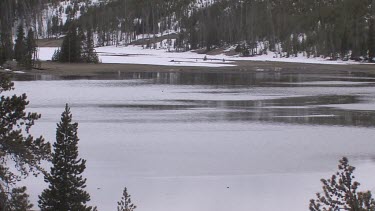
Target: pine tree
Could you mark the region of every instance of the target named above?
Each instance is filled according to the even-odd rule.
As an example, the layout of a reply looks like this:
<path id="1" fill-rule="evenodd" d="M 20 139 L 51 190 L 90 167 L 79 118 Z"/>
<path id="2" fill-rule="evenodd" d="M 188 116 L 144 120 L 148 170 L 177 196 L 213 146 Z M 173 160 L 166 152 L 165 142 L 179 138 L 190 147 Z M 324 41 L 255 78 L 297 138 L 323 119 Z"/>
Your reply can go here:
<path id="1" fill-rule="evenodd" d="M 81 26 L 76 27 L 74 23 L 71 26 L 71 28 L 65 37 L 62 44 L 61 49 L 55 51 L 51 61 L 68 62 L 73 62 L 77 63 L 81 62 L 88 63 L 98 63 L 99 61 L 98 56 L 94 48 L 94 44 L 93 35 L 91 28 L 88 28 L 86 36 Z"/>
<path id="2" fill-rule="evenodd" d="M 26 94 L 19 96 L 9 96 L 9 94 L 3 95 L 3 92 L 14 90 L 14 84 L 12 83 L 7 75 L 0 74 L 0 157 L 0 194 L 0 210 L 6 210 L 10 202 L 10 189 L 14 187 L 19 180 L 31 173 L 36 174 L 42 170 L 40 162 L 44 160 L 49 160 L 50 156 L 50 144 L 45 142 L 42 137 L 35 139 L 31 136 L 29 132 L 35 121 L 39 119 L 40 115 L 36 113 L 25 113 L 26 106 L 29 104 Z M 8 167 L 12 164 L 12 168 Z"/>
<path id="3" fill-rule="evenodd" d="M 1 210 L 10 211 L 25 211 L 30 209 L 33 207 L 33 203 L 32 205 L 29 200 L 29 196 L 26 192 L 26 187 L 22 187 L 20 188 L 13 188 L 12 190 L 6 191 L 1 191 L 0 193 L 0 197 L 1 201 L 0 202 L 0 206 Z"/>
<path id="4" fill-rule="evenodd" d="M 368 52 L 369 62 L 375 62 L 375 0 L 371 0 L 370 2 L 369 0 L 370 5 L 369 10 L 369 18 L 368 22 L 369 26 L 368 33 Z"/>
<path id="5" fill-rule="evenodd" d="M 375 210 L 375 200 L 373 199 L 370 191 L 364 192 L 356 192 L 360 184 L 354 180 L 353 174 L 355 167 L 349 165 L 348 159 L 344 157 L 339 161 L 338 172 L 332 176 L 330 180 L 322 179 L 323 187 L 323 195 L 317 192 L 317 199 L 310 200 L 310 211 L 325 211 L 330 210 L 334 211 L 338 210 L 357 211 L 371 211 Z"/>
<path id="6" fill-rule="evenodd" d="M 121 199 L 122 200 L 117 203 L 118 205 L 117 210 L 120 211 L 133 211 L 137 208 L 136 207 L 132 202 L 131 199 L 131 195 L 127 193 L 127 188 L 125 187 L 123 191 L 123 195 Z"/>
<path id="7" fill-rule="evenodd" d="M 26 49 L 24 65 L 26 69 L 31 69 L 35 66 L 37 47 L 35 39 L 33 30 L 31 29 L 29 29 L 28 34 L 26 40 Z"/>
<path id="8" fill-rule="evenodd" d="M 7 33 L 6 31 L 2 31 L 0 28 L 0 64 L 2 64 L 7 61 L 12 59 L 13 57 L 13 44 L 12 37 L 11 33 Z"/>
<path id="9" fill-rule="evenodd" d="M 20 24 L 17 30 L 17 38 L 15 42 L 14 53 L 15 54 L 14 57 L 19 64 L 23 64 L 25 56 L 26 50 L 25 34 L 23 24 Z"/>
<path id="10" fill-rule="evenodd" d="M 54 53 L 52 57 L 52 61 L 55 62 L 59 62 L 60 61 L 60 57 L 61 53 L 60 49 L 58 49 L 54 51 Z"/>
<path id="11" fill-rule="evenodd" d="M 23 187 L 19 188 L 14 188 L 11 193 L 10 196 L 9 207 L 8 205 L 7 210 L 14 211 L 24 211 L 29 210 L 33 207 L 33 203 L 32 205 L 29 200 L 29 196 L 26 192 L 27 188 L 26 187 Z"/>
<path id="12" fill-rule="evenodd" d="M 94 43 L 92 29 L 90 28 L 89 27 L 87 31 L 86 42 L 84 50 L 86 56 L 85 57 L 85 62 L 90 63 L 98 63 L 99 61 L 98 56 L 94 48 Z"/>
<path id="13" fill-rule="evenodd" d="M 51 173 L 45 175 L 45 181 L 49 183 L 49 187 L 43 191 L 39 198 L 39 206 L 42 211 L 84 211 L 92 210 L 92 208 L 85 205 L 90 199 L 90 195 L 84 190 L 86 181 L 87 180 L 81 176 L 86 167 L 86 160 L 78 158 L 78 142 L 79 140 L 77 135 L 78 125 L 77 123 L 72 123 L 72 115 L 67 104 L 61 116 L 61 122 L 57 124 L 56 141 L 53 146 L 55 151 L 52 155 L 52 161 L 53 167 L 51 167 Z"/>
<path id="14" fill-rule="evenodd" d="M 52 17 L 51 24 L 51 30 L 52 36 L 56 36 L 56 38 L 59 34 L 60 32 L 59 20 L 58 16 L 53 15 L 55 16 Z"/>
<path id="15" fill-rule="evenodd" d="M 77 56 L 78 54 L 79 58 L 76 62 L 84 62 L 84 52 L 86 44 L 86 36 L 81 26 L 79 25 L 77 28 L 77 36 L 76 47 L 74 48 L 78 49 Z"/>
<path id="16" fill-rule="evenodd" d="M 369 36 L 368 40 L 369 56 L 369 62 L 375 62 L 375 17 L 369 20 Z"/>
<path id="17" fill-rule="evenodd" d="M 77 28 L 74 22 L 72 23 L 71 23 L 68 31 L 65 37 L 64 37 L 59 58 L 60 58 L 60 62 L 77 63 L 82 61 L 81 54 L 82 50 L 81 49 L 81 40 L 77 33 Z"/>

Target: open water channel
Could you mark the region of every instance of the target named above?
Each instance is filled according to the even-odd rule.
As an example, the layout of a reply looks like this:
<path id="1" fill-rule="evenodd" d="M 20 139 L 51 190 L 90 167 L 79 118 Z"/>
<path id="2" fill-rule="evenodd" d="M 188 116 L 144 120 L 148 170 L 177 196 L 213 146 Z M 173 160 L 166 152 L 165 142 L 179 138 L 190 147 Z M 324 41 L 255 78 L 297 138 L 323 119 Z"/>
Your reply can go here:
<path id="1" fill-rule="evenodd" d="M 253 72 L 226 73 L 220 72 L 190 73 L 176 72 L 161 72 L 100 74 L 94 77 L 70 77 L 60 78 L 48 76 L 19 77 L 15 84 L 17 93 L 27 93 L 30 103 L 29 110 L 41 113 L 42 117 L 31 132 L 35 134 L 43 134 L 48 141 L 54 142 L 56 125 L 66 102 L 71 106 L 74 120 L 79 123 L 80 156 L 87 160 L 86 176 L 92 204 L 104 211 L 116 210 L 116 202 L 120 200 L 123 187 L 127 186 L 138 211 L 282 211 L 295 211 L 308 210 L 309 199 L 313 198 L 315 193 L 321 190 L 320 178 L 329 178 L 337 168 L 338 160 L 343 156 L 348 156 L 351 163 L 357 167 L 356 174 L 362 189 L 375 190 L 375 78 L 373 74 L 345 72 L 321 74 L 261 70 Z M 42 177 L 26 179 L 34 204 L 45 185 Z"/>

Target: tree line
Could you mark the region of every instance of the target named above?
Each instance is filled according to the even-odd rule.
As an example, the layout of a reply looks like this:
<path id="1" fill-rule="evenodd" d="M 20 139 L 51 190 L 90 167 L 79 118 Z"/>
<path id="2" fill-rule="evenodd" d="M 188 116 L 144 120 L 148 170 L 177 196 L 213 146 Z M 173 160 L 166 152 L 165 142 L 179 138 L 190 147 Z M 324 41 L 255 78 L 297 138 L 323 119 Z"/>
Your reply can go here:
<path id="1" fill-rule="evenodd" d="M 93 32 L 86 28 L 84 33 L 79 26 L 74 22 L 78 12 L 85 13 L 85 7 L 77 3 L 83 2 L 89 4 L 90 0 L 72 0 L 66 8 L 62 7 L 59 3 L 67 1 L 61 0 L 0 0 L 0 66 L 7 61 L 16 60 L 21 68 L 30 69 L 38 66 L 37 61 L 38 57 L 36 41 L 40 36 L 47 33 L 47 37 L 57 37 L 61 35 L 67 35 L 67 40 L 61 48 L 61 54 L 56 52 L 55 60 L 63 62 L 93 62 L 97 63 L 98 59 L 94 47 Z M 54 12 L 53 8 L 56 8 L 54 15 L 46 21 L 42 11 L 50 9 Z M 62 19 L 63 12 L 67 19 L 63 24 Z M 70 53 L 64 53 L 69 50 L 73 51 Z"/>
<path id="2" fill-rule="evenodd" d="M 148 41 L 144 47 L 155 48 L 160 41 L 155 36 L 174 35 L 166 36 L 168 47 L 180 51 L 203 49 L 207 51 L 217 48 L 235 46 L 235 51 L 244 56 L 253 56 L 261 54 L 273 53 L 275 57 L 292 57 L 302 53 L 307 57 L 322 57 L 334 60 L 339 59 L 345 60 L 368 61 L 373 62 L 375 55 L 375 0 L 224 0 L 203 1 L 199 0 L 111 0 L 105 3 L 101 3 L 88 6 L 89 1 L 77 0 L 71 2 L 65 9 L 60 5 L 60 0 L 49 1 L 45 0 L 18 1 L 12 0 L 5 0 L 0 2 L 1 13 L 0 22 L 0 64 L 15 57 L 12 38 L 12 31 L 13 23 L 19 24 L 21 20 L 25 22 L 25 28 L 33 28 L 36 38 L 44 29 L 41 19 L 34 11 L 40 11 L 48 5 L 58 8 L 55 13 L 47 22 L 46 32 L 48 36 L 55 37 L 68 34 L 72 24 L 81 27 L 85 35 L 89 31 L 94 35 L 93 42 L 95 46 L 118 45 L 127 45 L 141 38 Z M 63 12 L 67 18 L 66 22 L 62 22 Z M 76 20 L 78 12 L 82 15 Z"/>
<path id="3" fill-rule="evenodd" d="M 35 38 L 36 34 L 34 33 L 36 28 L 34 23 L 42 18 L 39 13 L 43 4 L 42 5 L 42 0 L 22 0 L 18 1 L 12 0 L 2 0 L 0 3 L 0 61 L 0 65 L 4 63 L 5 61 L 15 59 L 14 48 L 13 35 L 12 31 L 16 22 L 20 25 L 23 25 L 25 29 L 32 29 L 34 34 L 30 34 Z M 31 45 L 27 48 L 33 48 Z"/>
<path id="4" fill-rule="evenodd" d="M 303 53 L 308 57 L 317 57 L 321 56 L 332 59 L 347 59 L 372 61 L 375 56 L 375 0 L 217 0 L 210 4 L 196 4 L 201 0 L 113 0 L 108 3 L 88 8 L 85 13 L 80 19 L 82 25 L 92 28 L 98 35 L 97 44 L 104 45 L 130 44 L 139 35 L 153 35 L 162 33 L 167 30 L 177 31 L 177 37 L 172 46 L 177 49 L 190 50 L 203 48 L 208 51 L 214 48 L 232 45 L 238 45 L 237 51 L 246 56 L 252 56 L 258 54 L 263 54 L 273 50 L 277 56 L 284 57 L 295 56 L 299 53 Z"/>

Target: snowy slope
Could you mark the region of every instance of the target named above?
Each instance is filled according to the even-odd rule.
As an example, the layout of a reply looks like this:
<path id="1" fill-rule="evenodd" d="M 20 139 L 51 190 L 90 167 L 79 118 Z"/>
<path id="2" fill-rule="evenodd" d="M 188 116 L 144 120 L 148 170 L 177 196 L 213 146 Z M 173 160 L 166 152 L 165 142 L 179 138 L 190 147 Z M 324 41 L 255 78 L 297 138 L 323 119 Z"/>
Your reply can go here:
<path id="1" fill-rule="evenodd" d="M 48 22 L 52 21 L 53 16 L 57 16 L 59 19 L 59 24 L 60 22 L 64 25 L 66 23 L 68 16 L 66 12 L 68 7 L 73 7 L 76 1 L 70 0 L 65 0 L 56 5 L 48 4 L 46 5 L 44 10 L 42 12 L 42 21 L 38 23 L 37 21 L 36 26 L 37 29 L 41 29 L 42 30 L 38 32 L 40 37 L 38 38 L 47 38 L 48 34 Z M 78 1 L 78 6 L 80 9 L 83 5 L 85 8 L 89 7 L 94 6 L 102 2 L 104 2 L 107 0 L 92 0 L 87 3 L 84 1 Z M 73 18 L 73 19 L 77 19 L 81 16 L 81 12 L 79 9 Z"/>

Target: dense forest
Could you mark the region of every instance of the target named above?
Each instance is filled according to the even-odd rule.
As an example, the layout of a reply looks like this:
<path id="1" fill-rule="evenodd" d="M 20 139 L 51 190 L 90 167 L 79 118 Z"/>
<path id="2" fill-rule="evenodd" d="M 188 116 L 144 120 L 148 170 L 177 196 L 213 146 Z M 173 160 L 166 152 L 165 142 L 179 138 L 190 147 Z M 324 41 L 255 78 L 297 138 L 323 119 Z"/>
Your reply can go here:
<path id="1" fill-rule="evenodd" d="M 1 0 L 0 3 L 0 60 L 0 64 L 7 60 L 15 58 L 14 51 L 13 47 L 14 47 L 13 39 L 14 37 L 13 29 L 18 28 L 14 24 L 15 22 L 19 22 L 19 25 L 25 24 L 26 29 L 30 29 L 32 25 L 35 25 L 35 20 L 42 18 L 38 15 L 38 11 L 41 11 L 42 4 L 41 0 L 17 1 L 13 0 Z"/>
<path id="2" fill-rule="evenodd" d="M 177 50 L 205 49 L 208 51 L 215 48 L 233 45 L 237 45 L 236 50 L 246 56 L 251 56 L 271 51 L 276 52 L 278 56 L 287 57 L 303 53 L 308 57 L 315 57 L 322 56 L 332 59 L 372 60 L 375 55 L 375 0 L 216 0 L 206 1 L 198 0 L 113 0 L 106 4 L 88 8 L 85 14 L 81 16 L 79 20 L 82 25 L 94 29 L 98 35 L 98 45 L 115 45 L 132 43 L 140 35 L 162 35 L 167 30 L 175 32 L 174 36 L 166 36 L 170 41 L 170 45 Z M 146 47 L 153 47 L 155 42 L 159 41 L 153 36 L 145 36 L 155 38 L 150 40 Z"/>
<path id="3" fill-rule="evenodd" d="M 77 46 L 82 49 L 71 48 L 77 51 L 76 58 L 71 59 L 74 61 L 78 60 L 81 62 L 98 62 L 97 56 L 93 49 L 94 46 L 92 38 L 93 34 L 86 28 L 86 33 L 80 31 L 80 25 L 75 25 L 75 20 L 85 11 L 84 6 L 92 4 L 90 0 L 75 0 L 71 1 L 53 0 L 5 0 L 0 2 L 0 64 L 10 60 L 16 60 L 19 66 L 29 69 L 37 66 L 37 51 L 36 40 L 40 38 L 46 38 L 63 36 L 67 38 L 69 43 L 62 47 L 62 52 L 66 54 L 63 50 L 71 47 L 71 45 Z M 58 61 L 71 60 L 63 54 L 60 57 L 57 53 L 56 57 Z M 69 35 L 76 35 L 77 39 L 72 40 Z M 26 35 L 25 31 L 29 32 Z"/>
<path id="4" fill-rule="evenodd" d="M 0 20 L 0 63 L 10 59 L 14 58 L 12 36 L 16 37 L 15 30 L 20 24 L 24 24 L 26 30 L 33 27 L 36 37 L 48 38 L 65 36 L 68 32 L 72 23 L 83 30 L 85 34 L 89 31 L 93 33 L 93 41 L 96 46 L 140 44 L 147 48 L 167 47 L 177 51 L 183 51 L 199 49 L 209 51 L 218 48 L 231 48 L 243 56 L 252 56 L 273 52 L 275 57 L 292 57 L 301 54 L 307 57 L 322 57 L 334 60 L 338 59 L 347 60 L 368 61 L 373 62 L 375 55 L 375 0 L 100 0 L 96 1 L 84 0 L 34 0 L 26 1 L 4 0 L 0 2 L 1 15 Z M 40 11 L 53 11 L 44 13 Z"/>

